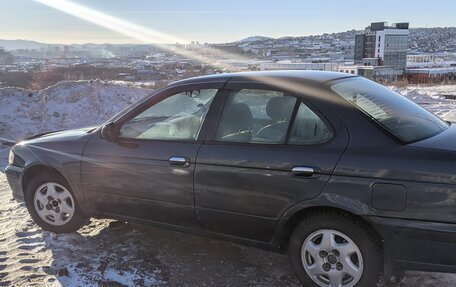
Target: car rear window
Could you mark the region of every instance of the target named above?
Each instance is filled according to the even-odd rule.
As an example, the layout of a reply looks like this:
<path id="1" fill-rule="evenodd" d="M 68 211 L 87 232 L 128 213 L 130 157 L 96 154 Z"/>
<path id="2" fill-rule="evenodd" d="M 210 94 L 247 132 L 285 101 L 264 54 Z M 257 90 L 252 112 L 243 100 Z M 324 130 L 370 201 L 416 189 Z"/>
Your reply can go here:
<path id="1" fill-rule="evenodd" d="M 420 106 L 410 100 L 391 90 L 379 84 L 361 77 L 356 77 L 337 82 L 331 86 L 332 90 L 357 107 L 368 116 L 404 142 L 408 143 L 428 138 L 436 135 L 442 132 L 448 128 L 449 124 Z"/>

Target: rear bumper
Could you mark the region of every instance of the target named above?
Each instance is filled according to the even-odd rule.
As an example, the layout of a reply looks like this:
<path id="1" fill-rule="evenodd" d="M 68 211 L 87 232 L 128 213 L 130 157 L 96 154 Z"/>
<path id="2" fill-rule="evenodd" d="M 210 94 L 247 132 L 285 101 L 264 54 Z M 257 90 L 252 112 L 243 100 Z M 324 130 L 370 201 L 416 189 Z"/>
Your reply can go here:
<path id="1" fill-rule="evenodd" d="M 414 270 L 438 272 L 447 272 L 456 273 L 456 224 L 396 219 L 376 217 L 369 217 L 369 219 L 374 225 L 384 240 L 385 256 L 386 264 L 390 270 Z"/>
<path id="2" fill-rule="evenodd" d="M 12 191 L 12 194 L 15 199 L 20 201 L 24 201 L 24 196 L 22 184 L 22 177 L 24 170 L 24 168 L 11 165 L 8 165 L 5 170 L 6 177 Z"/>

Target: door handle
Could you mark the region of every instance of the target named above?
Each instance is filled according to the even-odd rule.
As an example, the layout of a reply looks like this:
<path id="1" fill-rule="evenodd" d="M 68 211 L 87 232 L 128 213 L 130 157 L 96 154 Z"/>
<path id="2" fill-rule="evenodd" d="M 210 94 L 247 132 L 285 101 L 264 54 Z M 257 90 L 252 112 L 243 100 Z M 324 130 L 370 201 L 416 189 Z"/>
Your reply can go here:
<path id="1" fill-rule="evenodd" d="M 189 160 L 187 158 L 183 157 L 175 156 L 173 156 L 169 158 L 169 162 L 171 165 L 180 166 L 188 167 L 190 164 Z"/>
<path id="2" fill-rule="evenodd" d="M 295 166 L 297 167 L 293 167 L 291 171 L 292 173 L 292 175 L 297 176 L 309 177 L 315 174 L 315 169 L 311 167 L 299 166 Z"/>

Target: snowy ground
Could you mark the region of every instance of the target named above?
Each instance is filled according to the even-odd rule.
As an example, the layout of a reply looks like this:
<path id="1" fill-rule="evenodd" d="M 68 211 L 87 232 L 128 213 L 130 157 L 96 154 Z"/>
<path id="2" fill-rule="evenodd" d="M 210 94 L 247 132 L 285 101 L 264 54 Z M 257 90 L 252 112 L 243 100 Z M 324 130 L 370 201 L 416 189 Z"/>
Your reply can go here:
<path id="1" fill-rule="evenodd" d="M 73 234 L 58 235 L 41 230 L 34 224 L 23 205 L 13 200 L 4 175 L 0 173 L 0 286 L 259 286 L 272 287 L 299 286 L 293 275 L 288 260 L 285 256 L 227 242 L 152 228 L 103 220 L 92 220 L 90 224 Z M 17 138 L 43 131 L 96 124 L 102 122 L 130 103 L 147 95 L 151 91 L 95 81 L 91 82 L 61 83 L 45 90 L 36 92 L 8 88 L 0 89 L 0 137 Z M 441 95 L 456 95 L 456 86 L 412 87 L 398 89 L 398 91 L 448 120 L 456 121 L 456 100 L 446 99 Z M 456 275 L 415 272 L 408 272 L 400 286 L 453 286 L 456 281 Z M 0 149 L 0 170 L 6 162 L 7 148 Z"/>
<path id="2" fill-rule="evenodd" d="M 446 120 L 456 122 L 456 85 L 448 85 L 444 86 L 411 86 L 404 88 L 399 88 L 391 87 L 396 91 L 405 96 Z"/>

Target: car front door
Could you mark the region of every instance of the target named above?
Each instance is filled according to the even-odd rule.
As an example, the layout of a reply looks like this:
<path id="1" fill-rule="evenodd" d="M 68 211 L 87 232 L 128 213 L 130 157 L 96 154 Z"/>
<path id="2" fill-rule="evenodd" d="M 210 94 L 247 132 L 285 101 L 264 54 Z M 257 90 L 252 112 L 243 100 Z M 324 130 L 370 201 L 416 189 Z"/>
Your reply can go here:
<path id="1" fill-rule="evenodd" d="M 348 142 L 348 134 L 342 123 L 329 110 L 324 116 L 308 99 L 264 85 L 241 83 L 228 83 L 225 94 L 226 101 L 217 126 L 201 148 L 198 154 L 195 176 L 195 196 L 198 215 L 204 227 L 207 231 L 260 241 L 269 242 L 272 238 L 277 222 L 286 209 L 298 202 L 318 196 L 329 179 L 331 174 Z"/>
<path id="2" fill-rule="evenodd" d="M 137 218 L 170 224 L 194 227 L 200 226 L 195 213 L 193 184 L 196 155 L 201 145 L 201 137 L 204 132 L 204 120 L 214 98 L 223 83 L 209 83 L 203 86 L 194 85 L 170 88 L 156 95 L 115 121 L 119 136 L 114 140 L 108 140 L 100 134 L 94 135 L 84 150 L 82 166 L 82 178 L 83 188 L 86 199 L 93 204 L 97 211 L 103 214 Z"/>

